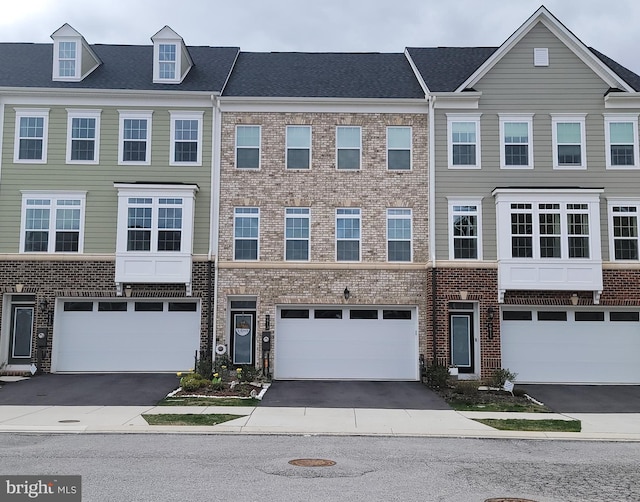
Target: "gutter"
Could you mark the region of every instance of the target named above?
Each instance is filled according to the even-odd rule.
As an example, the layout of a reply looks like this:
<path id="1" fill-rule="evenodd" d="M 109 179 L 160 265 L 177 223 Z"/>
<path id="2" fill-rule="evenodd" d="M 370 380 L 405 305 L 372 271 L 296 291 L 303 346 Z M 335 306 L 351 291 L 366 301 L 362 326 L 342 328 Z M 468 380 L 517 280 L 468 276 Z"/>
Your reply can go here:
<path id="1" fill-rule="evenodd" d="M 212 328 L 211 339 L 211 360 L 215 361 L 215 353 L 217 325 L 218 285 L 219 269 L 218 265 L 219 261 L 218 250 L 219 252 L 219 230 L 220 198 L 221 134 L 221 121 L 220 98 L 218 95 L 211 95 L 213 105 L 212 130 L 212 148 L 213 152 L 212 161 L 211 184 L 210 233 L 209 240 L 210 244 L 210 248 L 208 256 L 209 264 L 214 259 L 214 275 L 213 298 L 213 305 L 211 305 L 211 292 L 209 292 L 209 316 L 213 316 L 211 324 Z"/>
<path id="2" fill-rule="evenodd" d="M 436 252 L 435 245 L 435 196 L 436 192 L 435 171 L 435 137 L 434 108 L 437 97 L 431 94 L 428 99 L 429 135 L 429 178 L 428 182 L 429 190 L 429 205 L 428 225 L 429 253 L 432 266 L 432 327 L 433 365 L 437 364 L 437 330 L 438 326 L 437 319 L 437 302 L 436 304 L 437 284 Z"/>

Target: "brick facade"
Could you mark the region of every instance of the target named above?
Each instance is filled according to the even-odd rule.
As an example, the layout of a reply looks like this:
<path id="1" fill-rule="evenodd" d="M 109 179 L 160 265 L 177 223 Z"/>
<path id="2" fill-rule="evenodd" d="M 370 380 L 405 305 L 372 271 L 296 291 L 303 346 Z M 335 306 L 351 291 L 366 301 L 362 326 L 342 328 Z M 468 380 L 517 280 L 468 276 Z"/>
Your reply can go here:
<path id="1" fill-rule="evenodd" d="M 3 322 L 4 332 L 8 333 L 8 318 L 3 315 L 2 309 L 8 305 L 12 295 L 17 295 L 16 284 L 22 285 L 21 295 L 35 295 L 35 310 L 33 340 L 32 362 L 36 362 L 37 355 L 35 335 L 38 327 L 47 327 L 48 321 L 45 315 L 41 314 L 38 307 L 43 300 L 48 301 L 49 311 L 54 311 L 56 298 L 117 299 L 121 300 L 125 297 L 117 297 L 114 280 L 115 268 L 115 261 L 63 260 L 58 261 L 35 259 L 0 261 L 0 282 L 4 299 L 0 304 L 0 318 Z M 213 274 L 209 280 L 209 266 L 207 262 L 197 261 L 193 263 L 193 299 L 201 299 L 201 350 L 205 351 L 208 347 L 209 323 L 209 282 L 213 285 Z M 185 287 L 177 284 L 133 284 L 131 298 L 185 298 Z M 50 325 L 47 348 L 44 358 L 42 370 L 48 372 L 51 368 L 51 351 L 54 333 Z"/>
<path id="2" fill-rule="evenodd" d="M 348 305 L 395 305 L 418 306 L 420 353 L 427 350 L 425 301 L 426 297 L 426 280 L 428 208 L 427 193 L 428 174 L 427 141 L 427 118 L 425 114 L 375 113 L 224 113 L 222 127 L 220 230 L 219 257 L 220 261 L 216 336 L 218 343 L 228 343 L 230 326 L 227 314 L 230 297 L 255 296 L 257 304 L 258 333 L 263 329 L 266 313 L 275 321 L 275 305 L 345 305 L 343 292 L 346 286 L 352 292 Z M 259 261 L 241 263 L 233 261 L 233 211 L 238 206 L 258 207 L 260 211 Z M 310 207 L 310 261 L 304 263 L 284 262 L 284 211 L 286 207 Z M 413 222 L 412 233 L 413 261 L 409 263 L 387 263 L 386 212 L 387 208 L 411 208 Z M 336 262 L 335 224 L 336 208 L 352 207 L 361 209 L 361 261 L 357 263 Z M 412 126 L 412 171 L 388 171 L 386 161 L 386 126 Z M 304 170 L 289 170 L 285 168 L 286 125 L 310 125 L 312 129 L 311 168 Z M 235 169 L 235 125 L 261 125 L 261 166 L 259 170 Z M 362 126 L 362 159 L 361 170 L 336 170 L 336 128 L 340 125 Z M 274 339 L 277 346 L 277 325 Z"/>

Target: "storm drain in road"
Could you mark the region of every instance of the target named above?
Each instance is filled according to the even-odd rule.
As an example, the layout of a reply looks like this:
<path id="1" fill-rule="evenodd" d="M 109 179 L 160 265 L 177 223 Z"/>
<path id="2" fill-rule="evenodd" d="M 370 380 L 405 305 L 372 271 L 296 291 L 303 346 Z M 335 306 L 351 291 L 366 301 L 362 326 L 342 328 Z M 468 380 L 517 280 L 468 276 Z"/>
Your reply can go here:
<path id="1" fill-rule="evenodd" d="M 79 420 L 75 420 L 69 419 L 67 420 L 59 420 L 58 423 L 78 423 L 81 421 Z"/>
<path id="2" fill-rule="evenodd" d="M 537 502 L 529 499 L 515 498 L 489 498 L 491 499 L 486 499 L 485 502 Z"/>
<path id="3" fill-rule="evenodd" d="M 337 465 L 335 461 L 323 459 L 295 459 L 288 462 L 288 463 L 295 466 L 304 467 L 325 467 Z"/>

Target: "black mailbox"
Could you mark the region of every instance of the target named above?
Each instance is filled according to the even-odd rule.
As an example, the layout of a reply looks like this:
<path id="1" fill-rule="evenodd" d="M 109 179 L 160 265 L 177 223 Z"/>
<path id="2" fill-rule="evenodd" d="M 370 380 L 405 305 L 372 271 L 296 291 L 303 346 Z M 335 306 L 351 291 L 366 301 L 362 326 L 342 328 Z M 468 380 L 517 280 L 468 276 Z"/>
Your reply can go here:
<path id="1" fill-rule="evenodd" d="M 39 328 L 37 334 L 37 347 L 39 348 L 43 348 L 47 347 L 47 341 L 48 329 L 46 328 Z"/>
<path id="2" fill-rule="evenodd" d="M 271 331 L 263 331 L 262 334 L 262 348 L 263 352 L 266 352 L 271 350 L 271 343 L 272 335 Z"/>

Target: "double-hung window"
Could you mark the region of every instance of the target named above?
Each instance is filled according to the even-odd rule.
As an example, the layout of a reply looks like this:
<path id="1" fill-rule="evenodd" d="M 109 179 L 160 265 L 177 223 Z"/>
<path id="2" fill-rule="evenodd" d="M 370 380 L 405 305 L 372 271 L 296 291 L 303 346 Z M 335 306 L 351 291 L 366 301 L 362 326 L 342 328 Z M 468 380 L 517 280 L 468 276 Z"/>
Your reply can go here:
<path id="1" fill-rule="evenodd" d="M 176 76 L 177 48 L 176 44 L 159 43 L 158 46 L 158 65 L 159 79 L 164 80 L 175 80 Z"/>
<path id="2" fill-rule="evenodd" d="M 412 128 L 401 126 L 391 126 L 387 128 L 387 168 L 390 170 L 410 170 L 412 166 Z"/>
<path id="3" fill-rule="evenodd" d="M 236 168 L 241 169 L 260 169 L 261 127 L 254 125 L 238 125 L 236 128 Z"/>
<path id="4" fill-rule="evenodd" d="M 604 118 L 606 147 L 606 164 L 607 168 L 620 169 L 639 168 L 640 164 L 638 150 L 638 114 L 605 114 Z"/>
<path id="5" fill-rule="evenodd" d="M 77 57 L 77 43 L 74 41 L 59 41 L 57 43 L 58 77 L 61 78 L 75 78 L 77 75 L 76 69 Z"/>
<path id="6" fill-rule="evenodd" d="M 67 131 L 67 150 L 66 159 L 67 163 L 95 164 L 99 163 L 100 114 L 101 116 L 101 110 L 87 110 L 67 109 L 68 120 Z"/>
<path id="7" fill-rule="evenodd" d="M 259 208 L 253 207 L 237 207 L 234 211 L 234 260 L 258 260 L 259 252 Z"/>
<path id="8" fill-rule="evenodd" d="M 53 193 L 32 191 L 34 192 L 23 192 L 21 245 L 20 246 L 21 252 L 29 253 L 33 252 L 50 253 L 81 253 L 83 248 L 85 193 L 81 192 Z"/>
<path id="9" fill-rule="evenodd" d="M 609 207 L 610 249 L 610 256 L 612 260 L 633 260 L 637 261 L 640 258 L 639 253 L 638 216 L 640 207 L 640 201 L 621 201 L 609 200 Z"/>
<path id="10" fill-rule="evenodd" d="M 183 199 L 178 197 L 129 197 L 127 201 L 127 251 L 154 251 L 163 252 L 167 251 L 180 252 L 182 247 L 183 211 Z"/>
<path id="11" fill-rule="evenodd" d="M 120 111 L 119 154 L 119 164 L 149 165 L 151 162 L 151 135 L 152 111 Z"/>
<path id="12" fill-rule="evenodd" d="M 310 208 L 285 208 L 285 260 L 290 261 L 308 261 L 310 254 Z"/>
<path id="13" fill-rule="evenodd" d="M 286 126 L 286 165 L 287 169 L 309 169 L 311 157 L 311 126 L 296 125 Z"/>
<path id="14" fill-rule="evenodd" d="M 412 261 L 412 209 L 407 209 L 396 208 L 392 209 L 387 209 L 387 258 L 389 262 L 408 262 Z"/>
<path id="15" fill-rule="evenodd" d="M 199 111 L 183 111 L 179 112 L 170 112 L 171 122 L 170 165 L 187 165 L 200 166 L 202 163 L 202 142 L 203 112 Z"/>
<path id="16" fill-rule="evenodd" d="M 525 203 L 510 203 L 511 233 L 511 258 L 560 259 L 590 259 L 591 240 L 590 217 L 591 208 L 587 203 L 566 203 L 546 202 L 537 204 Z M 537 226 L 533 225 L 537 220 Z"/>
<path id="17" fill-rule="evenodd" d="M 360 261 L 361 217 L 361 210 L 358 208 L 338 208 L 336 211 L 336 261 Z"/>
<path id="18" fill-rule="evenodd" d="M 447 114 L 448 134 L 448 160 L 449 168 L 481 168 L 480 155 L 480 114 L 468 115 Z"/>
<path id="19" fill-rule="evenodd" d="M 45 163 L 47 159 L 49 109 L 39 109 L 15 108 L 16 118 L 14 152 L 14 161 L 21 163 Z"/>
<path id="20" fill-rule="evenodd" d="M 350 170 L 359 170 L 361 166 L 362 134 L 361 127 L 357 126 L 338 126 L 336 129 L 336 163 L 337 169 Z"/>
<path id="21" fill-rule="evenodd" d="M 553 156 L 553 164 L 554 168 L 587 168 L 586 152 L 585 119 L 586 115 L 574 115 L 554 114 L 552 117 L 552 131 L 554 155 Z"/>
<path id="22" fill-rule="evenodd" d="M 449 220 L 450 224 L 449 237 L 449 255 L 450 259 L 463 260 L 476 260 L 482 258 L 480 236 L 481 238 L 481 200 L 449 200 Z"/>
<path id="23" fill-rule="evenodd" d="M 501 168 L 533 168 L 532 124 L 532 115 L 514 116 L 516 115 L 500 115 L 501 155 Z"/>

